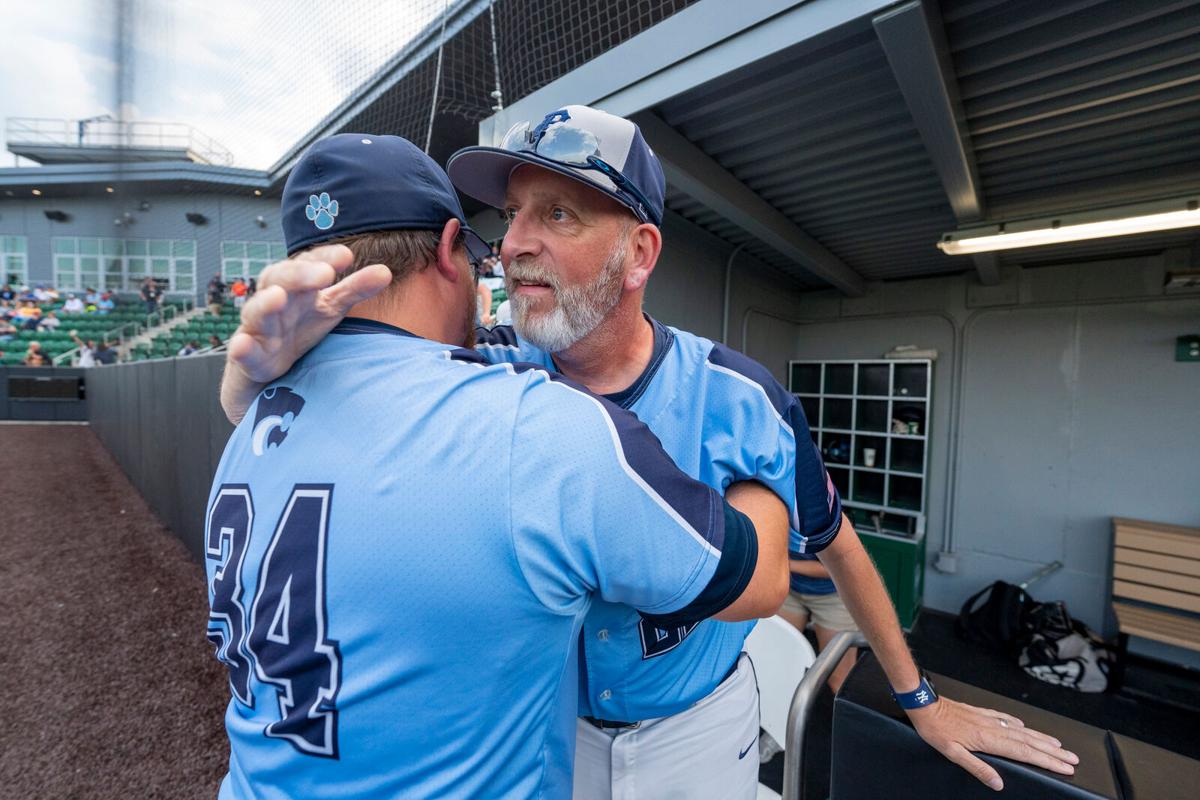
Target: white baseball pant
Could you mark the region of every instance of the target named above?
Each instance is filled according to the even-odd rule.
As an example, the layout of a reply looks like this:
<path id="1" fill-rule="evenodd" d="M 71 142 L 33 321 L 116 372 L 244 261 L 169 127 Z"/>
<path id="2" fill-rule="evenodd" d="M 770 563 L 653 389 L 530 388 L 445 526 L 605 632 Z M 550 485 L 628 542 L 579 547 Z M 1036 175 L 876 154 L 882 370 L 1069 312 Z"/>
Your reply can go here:
<path id="1" fill-rule="evenodd" d="M 573 800 L 753 800 L 757 794 L 759 763 L 759 693 L 752 663 L 746 652 L 741 654 L 735 671 L 710 694 L 676 715 L 642 721 L 636 728 L 600 729 L 583 719 L 577 720 L 577 732 Z"/>

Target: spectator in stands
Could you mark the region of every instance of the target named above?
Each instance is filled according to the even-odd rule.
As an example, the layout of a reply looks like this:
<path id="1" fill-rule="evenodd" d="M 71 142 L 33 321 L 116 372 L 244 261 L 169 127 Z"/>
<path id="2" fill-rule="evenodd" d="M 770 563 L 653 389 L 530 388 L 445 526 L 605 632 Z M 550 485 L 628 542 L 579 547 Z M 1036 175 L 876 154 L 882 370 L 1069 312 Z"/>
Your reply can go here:
<path id="1" fill-rule="evenodd" d="M 0 318 L 0 341 L 5 341 L 11 339 L 19 330 L 5 318 Z"/>
<path id="2" fill-rule="evenodd" d="M 177 356 L 181 357 L 190 356 L 200 349 L 199 341 L 194 340 L 187 342 L 187 343 L 177 351 Z"/>
<path id="3" fill-rule="evenodd" d="M 247 297 L 253 297 L 257 290 L 257 283 L 256 278 L 252 277 L 248 279 L 247 290 Z"/>
<path id="4" fill-rule="evenodd" d="M 96 350 L 95 357 L 97 364 L 110 365 L 117 363 L 117 355 L 116 351 L 108 346 L 105 342 L 101 341 L 98 345 Z"/>
<path id="5" fill-rule="evenodd" d="M 85 305 L 89 305 L 93 306 L 99 302 L 100 296 L 96 290 L 90 287 L 85 289 L 84 301 Z"/>
<path id="6" fill-rule="evenodd" d="M 139 297 L 145 305 L 145 313 L 148 315 L 155 313 L 158 309 L 161 292 L 156 282 L 151 277 L 147 276 L 143 281 L 139 289 Z"/>
<path id="7" fill-rule="evenodd" d="M 24 285 L 20 287 L 18 294 L 18 299 L 24 302 L 35 302 L 35 297 L 31 287 Z"/>
<path id="8" fill-rule="evenodd" d="M 42 315 L 42 309 L 32 301 L 26 301 L 15 312 L 12 316 L 12 320 L 16 323 L 20 324 L 23 329 L 35 330 Z"/>
<path id="9" fill-rule="evenodd" d="M 221 347 L 223 343 L 221 339 L 214 334 L 209 336 L 208 345 L 211 348 L 216 348 Z"/>
<path id="10" fill-rule="evenodd" d="M 803 632 L 808 623 L 812 623 L 819 650 L 823 650 L 839 632 L 854 632 L 858 630 L 853 618 L 840 598 L 827 570 L 815 556 L 790 559 L 791 583 L 789 594 L 777 614 Z M 829 688 L 836 694 L 857 659 L 857 648 L 850 648 L 828 679 Z"/>
<path id="11" fill-rule="evenodd" d="M 97 305 L 97 309 L 100 314 L 107 314 L 111 312 L 115 309 L 115 303 L 110 292 L 105 292 L 101 297 Z"/>
<path id="12" fill-rule="evenodd" d="M 496 277 L 503 278 L 505 273 L 499 255 L 494 254 L 484 261 L 484 270 L 487 277 Z"/>
<path id="13" fill-rule="evenodd" d="M 58 319 L 54 311 L 48 311 L 45 315 L 37 324 L 37 328 L 41 330 L 55 331 L 62 322 Z"/>
<path id="14" fill-rule="evenodd" d="M 70 314 L 83 313 L 84 307 L 82 300 L 72 293 L 73 294 L 68 294 L 68 298 L 62 307 L 62 312 Z"/>
<path id="15" fill-rule="evenodd" d="M 248 286 L 240 277 L 234 281 L 230 288 L 230 292 L 232 295 L 235 308 L 239 309 L 244 305 L 248 292 Z"/>
<path id="16" fill-rule="evenodd" d="M 10 302 L 14 300 L 16 296 L 16 293 L 13 289 L 10 284 L 5 284 L 0 290 L 0 299 L 6 302 Z"/>
<path id="17" fill-rule="evenodd" d="M 95 366 L 96 345 L 93 340 L 84 341 L 79 338 L 76 330 L 71 330 L 70 336 L 79 349 L 79 359 L 78 366 L 83 367 L 91 367 Z"/>
<path id="18" fill-rule="evenodd" d="M 35 287 L 34 292 L 35 300 L 39 303 L 46 303 L 51 302 L 54 298 L 51 292 L 43 284 L 39 284 Z"/>
<path id="19" fill-rule="evenodd" d="M 43 351 L 39 342 L 31 341 L 22 362 L 25 366 L 45 366 L 49 365 L 49 360 L 45 352 Z"/>
<path id="20" fill-rule="evenodd" d="M 224 299 L 224 295 L 226 288 L 226 284 L 221 280 L 221 276 L 218 272 L 208 283 L 207 291 L 208 309 L 213 316 L 220 316 L 220 312 Z"/>

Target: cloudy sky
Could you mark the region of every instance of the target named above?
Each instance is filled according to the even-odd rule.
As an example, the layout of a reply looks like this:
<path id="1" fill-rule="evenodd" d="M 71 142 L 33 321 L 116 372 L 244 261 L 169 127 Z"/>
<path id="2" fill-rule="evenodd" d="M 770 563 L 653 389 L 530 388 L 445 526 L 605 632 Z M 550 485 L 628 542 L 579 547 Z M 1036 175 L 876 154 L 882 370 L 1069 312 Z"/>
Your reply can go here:
<path id="1" fill-rule="evenodd" d="M 127 0 L 134 13 L 130 46 L 119 56 L 116 31 L 118 0 L 0 0 L 0 17 L 6 21 L 5 56 L 0 62 L 0 116 L 75 119 L 117 113 L 119 80 L 124 80 L 126 119 L 188 123 L 229 148 L 238 167 L 266 168 L 442 10 L 447 0 L 341 0 L 321 2 L 314 0 Z M 15 158 L 4 149 L 0 130 L 0 166 L 12 166 Z"/>

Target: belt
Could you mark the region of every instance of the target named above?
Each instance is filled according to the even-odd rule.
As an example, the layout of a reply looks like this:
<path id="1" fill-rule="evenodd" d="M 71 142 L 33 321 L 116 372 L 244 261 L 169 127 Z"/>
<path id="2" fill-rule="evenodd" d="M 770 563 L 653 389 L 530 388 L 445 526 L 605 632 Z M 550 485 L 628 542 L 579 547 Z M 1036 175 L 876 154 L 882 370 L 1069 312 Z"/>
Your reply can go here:
<path id="1" fill-rule="evenodd" d="M 582 719 L 597 728 L 602 730 L 607 729 L 619 729 L 626 728 L 635 729 L 640 726 L 641 722 L 634 722 L 607 720 L 598 719 L 590 716 L 583 716 Z"/>
<path id="2" fill-rule="evenodd" d="M 583 716 L 580 718 L 595 727 L 602 730 L 611 729 L 635 729 L 640 727 L 641 721 L 622 721 L 601 719 L 589 716 Z M 727 680 L 736 672 L 738 664 L 736 659 L 734 663 L 719 683 L 723 683 Z"/>

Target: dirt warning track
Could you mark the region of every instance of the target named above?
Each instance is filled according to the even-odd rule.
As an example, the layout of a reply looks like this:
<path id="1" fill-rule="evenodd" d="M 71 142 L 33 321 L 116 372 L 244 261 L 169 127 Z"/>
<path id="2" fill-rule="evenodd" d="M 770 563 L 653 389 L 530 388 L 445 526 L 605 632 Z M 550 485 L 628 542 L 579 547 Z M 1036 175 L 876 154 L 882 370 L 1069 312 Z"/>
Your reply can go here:
<path id="1" fill-rule="evenodd" d="M 224 669 L 216 662 L 204 635 L 207 610 L 203 570 L 159 521 L 87 426 L 0 425 L 0 556 L 0 674 L 5 678 L 5 715 L 0 730 L 0 794 L 7 798 L 214 798 L 227 765 L 228 747 L 221 721 L 228 693 Z"/>

